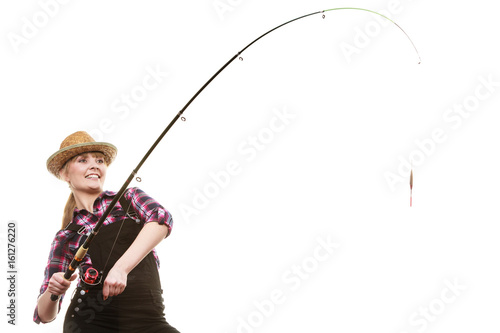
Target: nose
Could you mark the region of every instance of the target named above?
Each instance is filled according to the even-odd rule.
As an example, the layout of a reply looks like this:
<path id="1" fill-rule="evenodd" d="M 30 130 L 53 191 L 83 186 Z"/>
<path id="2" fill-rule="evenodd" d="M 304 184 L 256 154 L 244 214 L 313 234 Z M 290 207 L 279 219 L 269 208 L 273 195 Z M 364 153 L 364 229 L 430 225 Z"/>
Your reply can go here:
<path id="1" fill-rule="evenodd" d="M 99 167 L 98 163 L 94 160 L 92 159 L 90 163 L 89 168 L 90 169 L 96 170 L 100 168 Z"/>

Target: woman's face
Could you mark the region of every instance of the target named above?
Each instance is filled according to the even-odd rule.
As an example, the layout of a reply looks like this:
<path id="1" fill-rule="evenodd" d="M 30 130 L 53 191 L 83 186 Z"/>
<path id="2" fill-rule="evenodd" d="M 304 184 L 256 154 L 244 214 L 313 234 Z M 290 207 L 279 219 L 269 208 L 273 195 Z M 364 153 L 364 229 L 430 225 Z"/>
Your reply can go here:
<path id="1" fill-rule="evenodd" d="M 66 170 L 63 174 L 63 179 L 69 183 L 73 191 L 89 192 L 94 193 L 98 192 L 98 193 L 102 192 L 104 184 L 107 168 L 104 158 L 102 154 L 88 153 L 84 153 L 69 161 Z"/>

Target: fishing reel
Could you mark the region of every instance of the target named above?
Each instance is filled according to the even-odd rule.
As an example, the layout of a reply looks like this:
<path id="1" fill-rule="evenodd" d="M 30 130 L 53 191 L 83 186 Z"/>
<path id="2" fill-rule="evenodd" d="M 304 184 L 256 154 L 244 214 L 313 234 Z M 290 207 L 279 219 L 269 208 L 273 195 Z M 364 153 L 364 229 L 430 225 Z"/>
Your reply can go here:
<path id="1" fill-rule="evenodd" d="M 86 271 L 84 275 L 81 279 L 82 289 L 86 294 L 91 287 L 101 284 L 102 276 L 103 276 L 102 272 L 99 273 L 95 268 L 91 267 L 89 267 Z"/>
<path id="2" fill-rule="evenodd" d="M 74 312 L 77 313 L 85 306 L 84 300 L 83 296 L 86 295 L 89 289 L 100 284 L 103 276 L 102 272 L 98 272 L 95 268 L 89 267 L 86 271 L 83 277 L 81 277 L 81 289 L 78 296 L 77 301 L 78 305 L 74 307 Z M 75 317 L 75 313 L 70 316 Z M 75 294 L 77 291 L 75 289 Z"/>

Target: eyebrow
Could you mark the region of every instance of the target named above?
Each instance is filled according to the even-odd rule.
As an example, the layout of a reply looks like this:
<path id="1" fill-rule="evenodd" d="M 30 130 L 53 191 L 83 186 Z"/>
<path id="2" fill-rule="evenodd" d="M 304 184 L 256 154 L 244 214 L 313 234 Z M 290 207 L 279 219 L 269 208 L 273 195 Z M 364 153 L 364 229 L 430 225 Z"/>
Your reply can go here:
<path id="1" fill-rule="evenodd" d="M 83 153 L 79 155 L 78 154 L 76 158 L 78 159 L 79 158 L 86 158 L 91 154 L 87 153 Z"/>
<path id="2" fill-rule="evenodd" d="M 100 152 L 86 152 L 76 156 L 79 157 L 88 157 L 90 155 L 91 157 L 100 158 L 104 158 L 104 154 Z"/>
<path id="3" fill-rule="evenodd" d="M 105 161 L 105 158 L 103 154 L 99 152 L 94 153 L 92 152 L 86 152 L 88 153 L 83 153 L 74 157 L 74 159 L 75 161 L 81 159 L 81 158 L 86 159 L 94 158 L 97 160 L 101 159 Z"/>

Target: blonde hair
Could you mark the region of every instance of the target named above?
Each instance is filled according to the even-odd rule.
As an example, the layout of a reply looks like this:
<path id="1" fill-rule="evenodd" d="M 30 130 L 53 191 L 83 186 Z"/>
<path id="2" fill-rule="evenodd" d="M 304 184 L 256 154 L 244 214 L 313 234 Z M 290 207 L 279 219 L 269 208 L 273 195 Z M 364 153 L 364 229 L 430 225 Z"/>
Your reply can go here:
<path id="1" fill-rule="evenodd" d="M 72 221 L 74 209 L 76 208 L 76 201 L 73 193 L 71 192 L 67 201 L 66 205 L 65 205 L 63 214 L 62 221 L 61 229 L 63 229 Z"/>
<path id="2" fill-rule="evenodd" d="M 76 207 L 76 200 L 74 196 L 73 192 L 71 192 L 64 208 L 63 214 L 62 221 L 61 229 L 65 229 L 69 223 L 71 223 L 73 217 L 73 213 Z M 105 157 L 104 153 L 98 152 L 85 152 L 75 156 L 68 160 L 63 166 L 60 170 L 59 175 L 59 179 L 63 180 L 62 175 L 66 174 L 68 170 L 70 163 L 77 159 L 81 155 L 89 153 L 94 157 Z"/>

